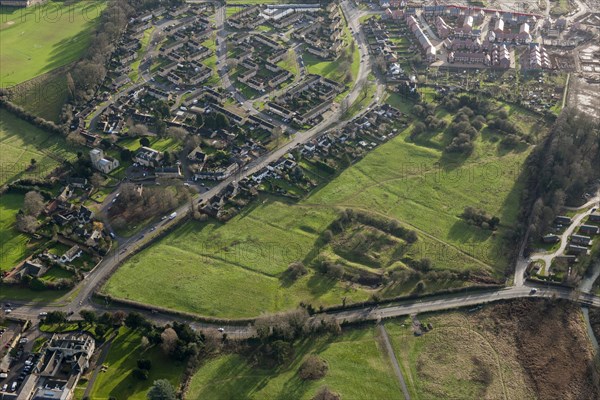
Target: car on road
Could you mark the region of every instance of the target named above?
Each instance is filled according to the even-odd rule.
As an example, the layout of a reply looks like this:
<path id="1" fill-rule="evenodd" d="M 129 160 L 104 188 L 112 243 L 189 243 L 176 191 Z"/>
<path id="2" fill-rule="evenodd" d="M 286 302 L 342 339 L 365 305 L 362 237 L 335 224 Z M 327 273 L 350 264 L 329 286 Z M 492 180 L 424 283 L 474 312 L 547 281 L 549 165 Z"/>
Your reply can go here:
<path id="1" fill-rule="evenodd" d="M 44 317 L 48 315 L 48 313 L 46 312 L 40 312 L 39 315 L 40 317 Z"/>
<path id="2" fill-rule="evenodd" d="M 533 288 L 531 289 L 529 294 L 531 295 L 536 294 L 538 290 L 535 288 Z"/>
<path id="3" fill-rule="evenodd" d="M 110 232 L 109 234 L 112 239 L 115 239 L 116 237 L 117 236 L 113 233 L 115 232 Z"/>
<path id="4" fill-rule="evenodd" d="M 224 328 L 220 327 L 217 329 L 219 332 L 224 332 Z"/>
<path id="5" fill-rule="evenodd" d="M 5 314 L 10 314 L 12 311 L 12 309 L 5 309 Z"/>

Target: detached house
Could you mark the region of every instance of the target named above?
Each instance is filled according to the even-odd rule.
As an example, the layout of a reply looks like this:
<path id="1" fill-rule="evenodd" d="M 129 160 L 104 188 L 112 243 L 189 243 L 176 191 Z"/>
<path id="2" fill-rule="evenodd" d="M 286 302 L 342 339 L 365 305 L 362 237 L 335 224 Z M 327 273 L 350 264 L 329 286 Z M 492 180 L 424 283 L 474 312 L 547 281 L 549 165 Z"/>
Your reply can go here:
<path id="1" fill-rule="evenodd" d="M 162 159 L 162 154 L 158 151 L 148 147 L 142 146 L 136 153 L 133 160 L 143 166 L 150 167 L 155 167 L 159 166 Z"/>

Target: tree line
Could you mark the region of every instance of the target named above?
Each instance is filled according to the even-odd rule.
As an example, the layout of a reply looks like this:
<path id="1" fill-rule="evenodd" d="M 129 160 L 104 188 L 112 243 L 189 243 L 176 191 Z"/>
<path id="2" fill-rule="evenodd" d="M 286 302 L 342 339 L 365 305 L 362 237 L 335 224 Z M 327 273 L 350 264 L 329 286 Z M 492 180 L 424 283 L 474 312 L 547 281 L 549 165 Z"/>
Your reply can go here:
<path id="1" fill-rule="evenodd" d="M 584 194 L 596 188 L 600 177 L 600 123 L 589 116 L 574 109 L 565 109 L 556 122 L 550 134 L 541 145 L 536 148 L 529 159 L 525 169 L 530 181 L 524 192 L 521 212 L 522 216 L 521 220 L 526 221 L 527 212 L 531 208 L 531 218 L 528 226 L 530 230 L 530 242 L 547 233 L 555 218 L 565 205 L 576 206 L 586 202 Z M 523 231 L 528 227 L 522 226 Z"/>

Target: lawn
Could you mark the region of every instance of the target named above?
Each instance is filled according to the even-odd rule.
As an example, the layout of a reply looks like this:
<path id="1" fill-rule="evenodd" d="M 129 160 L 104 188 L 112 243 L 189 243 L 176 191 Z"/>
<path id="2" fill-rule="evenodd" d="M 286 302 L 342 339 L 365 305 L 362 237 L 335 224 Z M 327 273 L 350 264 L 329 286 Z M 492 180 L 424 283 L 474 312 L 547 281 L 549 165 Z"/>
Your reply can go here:
<path id="1" fill-rule="evenodd" d="M 27 249 L 28 237 L 20 233 L 14 229 L 14 225 L 16 218 L 16 214 L 22 206 L 24 196 L 19 194 L 0 194 L 0 271 L 6 270 L 11 268 L 28 254 L 28 247 Z"/>
<path id="2" fill-rule="evenodd" d="M 345 39 L 348 44 L 342 51 L 340 56 L 333 61 L 323 60 L 307 52 L 303 53 L 303 59 L 309 74 L 317 74 L 336 81 L 347 84 L 351 88 L 352 88 L 358 74 L 360 66 L 360 53 L 357 46 L 352 37 L 347 27 L 344 27 L 344 31 Z M 336 101 L 340 101 L 348 92 L 344 92 L 336 97 Z"/>
<path id="3" fill-rule="evenodd" d="M 176 388 L 180 383 L 184 369 L 184 365 L 165 356 L 157 346 L 146 349 L 141 348 L 141 336 L 138 332 L 132 331 L 128 328 L 121 327 L 118 335 L 113 342 L 106 359 L 103 364 L 108 366 L 107 371 L 99 373 L 91 393 L 90 398 L 97 400 L 103 400 L 111 398 L 122 399 L 146 399 L 146 395 L 154 380 L 163 379 L 168 379 Z M 137 379 L 131 375 L 133 370 L 137 368 L 137 360 L 143 358 L 151 360 L 152 364 L 148 380 L 142 381 Z"/>
<path id="4" fill-rule="evenodd" d="M 22 83 L 13 88 L 11 96 L 11 101 L 21 106 L 28 111 L 47 120 L 58 122 L 64 104 L 68 96 L 65 71 L 61 68 Z"/>
<path id="5" fill-rule="evenodd" d="M 2 154 L 0 176 L 0 186 L 18 178 L 44 178 L 65 159 L 75 159 L 77 149 L 67 143 L 62 136 L 45 132 L 1 109 L 0 110 L 0 154 Z M 31 159 L 37 160 L 35 168 L 29 169 Z"/>
<path id="6" fill-rule="evenodd" d="M 123 265 L 108 283 L 104 290 L 118 297 L 134 299 L 147 303 L 214 316 L 247 317 L 297 306 L 302 301 L 314 301 L 319 304 L 337 304 L 344 297 L 355 300 L 364 300 L 369 296 L 365 291 L 352 289 L 318 274 L 311 273 L 292 284 L 281 281 L 280 276 L 292 261 L 303 259 L 313 246 L 318 234 L 336 215 L 331 209 L 304 209 L 279 202 L 259 204 L 254 211 L 243 214 L 226 224 L 187 222 L 151 247 L 134 256 Z"/>
<path id="7" fill-rule="evenodd" d="M 288 366 L 266 369 L 250 364 L 247 358 L 237 355 L 226 355 L 207 361 L 193 377 L 186 398 L 190 400 L 245 399 L 310 399 L 319 388 L 326 385 L 335 392 L 339 393 L 344 400 L 361 399 L 392 399 L 401 397 L 400 387 L 393 373 L 389 360 L 382 350 L 375 336 L 374 327 L 348 331 L 336 338 L 323 337 L 304 341 L 295 345 L 295 356 Z M 317 354 L 327 361 L 329 369 L 325 377 L 316 381 L 304 381 L 299 378 L 297 371 L 305 356 L 313 353 Z"/>
<path id="8" fill-rule="evenodd" d="M 88 46 L 92 30 L 106 3 L 102 0 L 77 2 L 73 4 L 55 1 L 45 2 L 42 6 L 25 9 L 9 7 L 1 7 L 0 12 L 0 63 L 2 67 L 0 74 L 0 86 L 5 87 L 15 85 L 77 60 Z"/>
<path id="9" fill-rule="evenodd" d="M 132 63 L 131 67 L 132 71 L 128 75 L 132 82 L 136 82 L 139 78 L 139 67 L 142 59 L 147 50 L 148 44 L 149 46 L 150 39 L 155 28 L 154 26 L 153 26 L 145 30 L 142 38 L 140 41 L 141 47 L 138 51 L 136 56 L 136 60 Z"/>

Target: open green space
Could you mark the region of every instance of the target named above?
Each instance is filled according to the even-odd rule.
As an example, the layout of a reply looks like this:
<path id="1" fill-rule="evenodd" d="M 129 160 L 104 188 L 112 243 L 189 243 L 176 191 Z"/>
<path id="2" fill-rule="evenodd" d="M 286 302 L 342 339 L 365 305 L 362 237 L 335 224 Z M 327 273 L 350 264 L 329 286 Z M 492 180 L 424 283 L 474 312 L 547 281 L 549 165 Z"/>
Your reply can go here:
<path id="1" fill-rule="evenodd" d="M 128 328 L 120 327 L 117 336 L 111 344 L 107 357 L 103 364 L 108 366 L 107 371 L 99 373 L 91 392 L 90 399 L 105 400 L 110 398 L 123 399 L 146 399 L 146 395 L 155 380 L 166 379 L 170 381 L 174 387 L 178 387 L 184 370 L 184 364 L 173 360 L 165 355 L 158 347 L 151 347 L 144 349 L 141 344 L 142 337 L 139 332 L 133 331 Z M 152 367 L 149 372 L 149 378 L 141 381 L 132 375 L 132 371 L 137 369 L 137 359 L 147 359 L 151 361 Z"/>
<path id="2" fill-rule="evenodd" d="M 10 97 L 11 101 L 33 114 L 55 122 L 59 121 L 62 108 L 68 97 L 68 93 L 64 67 L 42 75 L 22 83 L 12 88 Z"/>
<path id="3" fill-rule="evenodd" d="M 286 282 L 284 273 L 289 263 L 300 260 L 309 266 L 319 254 L 332 252 L 320 244 L 318 238 L 345 208 L 366 212 L 397 222 L 417 233 L 418 241 L 411 246 L 407 255 L 413 260 L 427 258 L 431 261 L 433 270 L 466 273 L 485 279 L 502 279 L 511 249 L 509 239 L 513 235 L 524 178 L 519 174 L 530 149 L 525 146 L 512 151 L 504 150 L 486 129 L 475 141 L 475 151 L 467 157 L 443 153 L 443 145 L 447 140 L 443 132 L 427 134 L 416 142 L 409 140 L 410 126 L 395 138 L 373 150 L 364 158 L 295 204 L 269 198 L 256 202 L 226 224 L 188 222 L 151 247 L 128 260 L 110 280 L 104 290 L 111 295 L 197 313 L 230 317 L 245 317 L 292 307 L 303 301 L 316 305 L 339 304 L 344 296 L 347 301 L 365 300 L 374 290 L 334 280 L 310 268 L 309 274 L 293 282 Z M 499 229 L 493 232 L 468 223 L 460 216 L 466 207 L 478 208 L 501 219 Z M 411 281 L 401 285 L 385 285 L 380 294 L 390 296 L 408 294 L 417 282 Z M 429 291 L 463 284 L 452 280 L 428 284 Z M 405 268 L 398 261 L 403 251 L 384 256 L 396 267 Z M 365 269 L 343 255 L 338 261 L 350 268 Z M 440 110 L 438 118 L 449 119 L 450 115 Z M 399 104 L 402 100 L 390 98 Z"/>
<path id="4" fill-rule="evenodd" d="M 226 355 L 207 361 L 192 378 L 186 398 L 191 400 L 244 399 L 311 399 L 320 387 L 327 386 L 333 391 L 339 393 L 344 400 L 361 399 L 392 399 L 401 397 L 400 387 L 393 373 L 392 368 L 377 340 L 374 327 L 349 331 L 336 338 L 321 337 L 316 339 L 312 338 L 299 342 L 294 346 L 295 352 L 293 360 L 287 365 L 273 368 L 262 368 L 249 362 L 247 358 L 239 355 Z M 314 381 L 304 381 L 298 375 L 298 369 L 308 354 L 317 354 L 328 363 L 328 372 L 324 378 Z"/>
<path id="5" fill-rule="evenodd" d="M 27 245 L 29 238 L 25 235 L 20 233 L 13 227 L 16 220 L 16 214 L 23 205 L 24 196 L 19 194 L 0 194 L 0 201 L 0 271 L 9 269 L 21 260 L 25 258 L 28 253 L 28 249 Z"/>
<path id="6" fill-rule="evenodd" d="M 139 69 L 141 61 L 143 57 L 147 50 L 152 34 L 156 27 L 153 26 L 145 30 L 142 38 L 140 41 L 141 47 L 138 51 L 136 56 L 136 60 L 132 63 L 131 67 L 132 71 L 128 75 L 132 82 L 136 82 L 139 78 Z"/>
<path id="7" fill-rule="evenodd" d="M 305 52 L 303 57 L 308 73 L 320 75 L 333 80 L 344 83 L 351 87 L 354 83 L 359 71 L 360 63 L 360 53 L 357 46 L 354 41 L 350 41 L 350 44 L 344 49 L 339 57 L 333 61 L 323 60 L 309 53 Z"/>
<path id="8" fill-rule="evenodd" d="M 15 85 L 65 65 L 78 59 L 88 46 L 93 28 L 106 4 L 104 0 L 90 0 L 92 1 L 70 2 L 49 1 L 38 7 L 24 8 L 4 7 L 0 8 L 0 63 L 2 67 L 0 74 L 0 86 L 6 87 Z"/>
<path id="9" fill-rule="evenodd" d="M 333 209 L 302 208 L 277 201 L 264 203 L 224 224 L 213 222 L 203 224 L 193 221 L 187 222 L 154 245 L 129 259 L 110 280 L 104 290 L 118 297 L 134 299 L 143 302 L 215 316 L 246 317 L 295 307 L 302 301 L 311 300 L 324 304 L 340 303 L 343 297 L 364 301 L 368 296 L 365 291 L 353 289 L 320 274 L 310 273 L 292 284 L 279 279 L 290 262 L 303 259 L 311 249 L 318 235 L 336 217 Z"/>
<path id="10" fill-rule="evenodd" d="M 63 136 L 43 131 L 11 114 L 4 109 L 0 109 L 0 150 L 2 166 L 0 173 L 0 186 L 18 178 L 44 178 L 65 159 L 71 160 L 76 158 L 77 148 L 67 143 Z M 36 160 L 35 166 L 31 168 L 30 164 L 32 159 Z"/>

